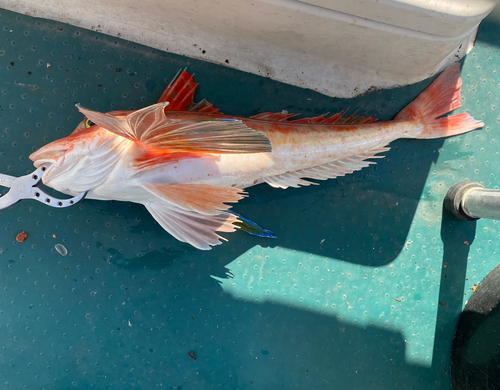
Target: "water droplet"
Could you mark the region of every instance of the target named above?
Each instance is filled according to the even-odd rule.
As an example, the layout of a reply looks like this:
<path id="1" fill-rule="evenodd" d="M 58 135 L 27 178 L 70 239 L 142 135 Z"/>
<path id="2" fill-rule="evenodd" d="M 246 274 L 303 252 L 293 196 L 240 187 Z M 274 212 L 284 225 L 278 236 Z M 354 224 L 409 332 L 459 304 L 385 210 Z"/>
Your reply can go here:
<path id="1" fill-rule="evenodd" d="M 68 252 L 64 245 L 60 244 L 56 244 L 54 247 L 59 254 L 63 256 L 66 256 Z"/>

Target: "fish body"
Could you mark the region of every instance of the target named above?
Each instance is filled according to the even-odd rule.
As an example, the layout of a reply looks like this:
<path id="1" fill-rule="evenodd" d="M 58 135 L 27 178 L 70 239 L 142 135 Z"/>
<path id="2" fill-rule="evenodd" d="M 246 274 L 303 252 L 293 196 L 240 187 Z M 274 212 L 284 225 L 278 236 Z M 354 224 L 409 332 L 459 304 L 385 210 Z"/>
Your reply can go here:
<path id="1" fill-rule="evenodd" d="M 269 140 L 272 146 L 272 152 L 240 154 L 220 154 L 216 160 L 185 159 L 178 165 L 176 170 L 168 169 L 162 173 L 172 181 L 201 183 L 240 188 L 244 189 L 265 182 L 274 187 L 285 188 L 313 184 L 299 178 L 304 171 L 316 167 L 323 167 L 325 164 L 352 159 L 331 166 L 329 176 L 324 179 L 351 173 L 360 165 L 367 166 L 370 162 L 363 162 L 366 158 L 373 157 L 378 153 L 389 150 L 384 146 L 396 139 L 401 138 L 405 131 L 412 134 L 420 131 L 423 126 L 417 122 L 378 122 L 361 125 L 332 125 L 292 123 L 253 119 L 237 118 L 248 127 L 264 134 Z M 202 115 L 196 114 L 189 117 L 199 119 Z M 168 118 L 177 115 L 167 114 Z M 323 179 L 318 175 L 315 179 Z M 303 177 L 311 177 L 304 173 Z M 219 117 L 211 115 L 212 119 Z M 314 174 L 312 169 L 308 174 Z"/>
<path id="2" fill-rule="evenodd" d="M 51 164 L 43 179 L 45 184 L 59 191 L 73 195 L 86 191 L 89 199 L 128 201 L 143 204 L 162 227 L 178 239 L 203 250 L 220 243 L 220 237 L 215 231 L 232 232 L 243 219 L 229 209 L 228 203 L 235 203 L 246 195 L 243 189 L 265 182 L 274 187 L 285 188 L 317 184 L 307 179 L 324 180 L 348 174 L 374 163 L 371 159 L 389 149 L 386 145 L 399 138 L 437 138 L 461 134 L 484 125 L 467 114 L 438 118 L 459 107 L 461 81 L 458 63 L 447 69 L 420 95 L 391 121 L 378 122 L 372 117 L 345 117 L 345 112 L 334 115 L 294 120 L 294 115 L 266 113 L 247 118 L 224 115 L 205 100 L 195 104 L 192 99 L 197 85 L 186 71 L 169 85 L 158 104 L 133 112 L 113 112 L 105 114 L 78 107 L 86 117 L 71 135 L 46 145 L 30 156 L 36 166 Z"/>

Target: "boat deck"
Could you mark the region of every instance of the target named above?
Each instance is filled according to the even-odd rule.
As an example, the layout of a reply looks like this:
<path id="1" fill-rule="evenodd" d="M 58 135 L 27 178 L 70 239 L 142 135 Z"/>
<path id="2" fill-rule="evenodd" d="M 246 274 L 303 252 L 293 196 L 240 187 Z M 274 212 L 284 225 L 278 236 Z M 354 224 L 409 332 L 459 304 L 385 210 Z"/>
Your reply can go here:
<path id="1" fill-rule="evenodd" d="M 263 184 L 249 189 L 249 196 L 233 208 L 279 236 L 275 240 L 253 237 L 239 231 L 227 236 L 230 241 L 207 252 L 199 251 L 167 235 L 141 205 L 85 200 L 72 208 L 56 210 L 28 200 L 0 212 L 0 387 L 7 389 L 274 389 L 328 389 L 439 390 L 450 388 L 449 352 L 456 319 L 474 288 L 496 264 L 500 227 L 496 221 L 458 222 L 443 212 L 443 199 L 449 187 L 459 180 L 479 181 L 488 188 L 499 188 L 500 60 L 499 25 L 487 18 L 481 26 L 475 49 L 463 61 L 462 109 L 486 123 L 484 129 L 448 139 L 395 141 L 379 164 L 347 176 L 302 189 L 277 190 Z M 431 80 L 395 90 L 378 91 L 353 99 L 336 99 L 228 68 L 159 51 L 99 33 L 2 10 L 0 18 L 0 172 L 20 176 L 33 170 L 29 154 L 48 142 L 68 135 L 82 119 L 74 102 L 96 110 L 138 109 L 155 102 L 177 70 L 187 68 L 199 84 L 197 99 L 206 98 L 223 112 L 242 116 L 286 110 L 309 116 L 351 108 L 388 120 L 422 91 Z M 63 244 L 69 253 L 62 257 L 53 246 Z M 27 231 L 26 242 L 16 242 L 17 233 Z"/>

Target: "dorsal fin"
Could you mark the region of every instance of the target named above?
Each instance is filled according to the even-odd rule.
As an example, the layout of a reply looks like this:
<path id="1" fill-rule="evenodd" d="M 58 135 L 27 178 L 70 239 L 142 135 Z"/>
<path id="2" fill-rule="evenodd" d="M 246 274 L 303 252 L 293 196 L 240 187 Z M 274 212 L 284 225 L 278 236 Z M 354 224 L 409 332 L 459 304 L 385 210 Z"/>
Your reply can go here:
<path id="1" fill-rule="evenodd" d="M 303 118 L 290 121 L 291 123 L 312 124 L 337 125 L 358 125 L 362 124 L 373 123 L 377 121 L 376 117 L 371 116 L 357 115 L 357 111 L 347 117 L 344 117 L 348 110 L 346 109 L 342 111 L 333 115 L 329 116 L 329 112 L 315 117 L 307 118 Z"/>
<path id="2" fill-rule="evenodd" d="M 193 103 L 194 94 L 198 85 L 193 78 L 186 70 L 178 72 L 160 98 L 158 103 L 169 102 L 169 105 L 165 107 L 165 111 L 182 111 L 201 112 L 209 114 L 221 114 L 221 112 L 205 99 L 197 103 Z M 301 114 L 277 113 L 266 112 L 255 115 L 249 119 L 272 121 L 286 121 L 291 123 L 306 124 L 345 125 L 356 125 L 373 123 L 378 120 L 372 116 L 357 115 L 357 111 L 347 117 L 344 117 L 348 110 L 347 109 L 330 116 L 326 113 L 315 117 L 297 119 L 289 120 Z"/>
<path id="3" fill-rule="evenodd" d="M 170 83 L 160 98 L 158 103 L 168 102 L 170 104 L 165 109 L 165 111 L 185 111 L 202 112 L 212 114 L 220 114 L 219 110 L 214 107 L 211 103 L 204 99 L 197 103 L 193 103 L 194 94 L 198 85 L 198 84 L 194 82 L 192 75 L 185 71 L 179 71 Z"/>
<path id="4" fill-rule="evenodd" d="M 289 120 L 301 114 L 277 113 L 272 113 L 268 112 L 255 115 L 249 118 L 251 119 L 258 120 L 275 121 L 286 122 L 298 124 L 312 124 L 335 125 L 358 125 L 362 124 L 373 123 L 378 120 L 372 116 L 357 115 L 357 111 L 347 117 L 344 117 L 348 110 L 347 109 L 330 116 L 327 113 L 314 117 Z"/>
<path id="5" fill-rule="evenodd" d="M 278 113 L 264 112 L 266 113 L 262 113 L 255 115 L 251 116 L 250 119 L 258 120 L 275 121 L 287 121 L 287 120 L 297 116 L 301 114 Z"/>

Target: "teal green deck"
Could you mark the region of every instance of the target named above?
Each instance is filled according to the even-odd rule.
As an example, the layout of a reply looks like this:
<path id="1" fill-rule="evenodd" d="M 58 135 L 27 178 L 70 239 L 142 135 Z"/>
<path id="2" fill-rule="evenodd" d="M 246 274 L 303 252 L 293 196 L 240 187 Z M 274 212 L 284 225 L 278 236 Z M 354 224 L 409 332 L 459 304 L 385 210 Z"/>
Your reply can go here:
<path id="1" fill-rule="evenodd" d="M 74 208 L 55 210 L 33 201 L 25 201 L 0 212 L 0 388 L 5 389 L 288 389 L 416 389 L 420 390 L 449 389 L 449 350 L 457 317 L 476 284 L 498 263 L 500 225 L 496 221 L 458 222 L 443 214 L 442 202 L 447 189 L 458 180 L 478 181 L 490 188 L 499 188 L 500 58 L 499 25 L 487 21 L 482 25 L 476 46 L 463 62 L 463 109 L 486 123 L 485 129 L 449 139 L 431 140 L 403 140 L 392 143 L 386 159 L 355 174 L 308 188 L 279 190 L 262 185 L 249 189 L 250 196 L 233 209 L 278 234 L 276 240 L 251 237 L 240 231 L 226 236 L 230 241 L 206 253 L 179 242 L 163 231 L 141 205 L 85 200 Z M 309 116 L 351 107 L 389 120 L 431 81 L 400 89 L 377 92 L 351 100 L 334 99 L 249 74 L 163 52 L 71 26 L 3 11 L 0 18 L 0 172 L 21 176 L 33 170 L 28 154 L 52 140 L 67 136 L 82 118 L 74 106 L 75 101 L 95 110 L 136 109 L 156 102 L 166 85 L 179 69 L 187 67 L 200 85 L 196 98 L 207 98 L 225 113 L 246 116 L 261 112 L 287 110 Z M 24 230 L 30 235 L 24 243 L 15 242 L 16 234 Z M 62 243 L 70 252 L 64 258 L 53 247 Z"/>

